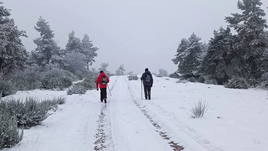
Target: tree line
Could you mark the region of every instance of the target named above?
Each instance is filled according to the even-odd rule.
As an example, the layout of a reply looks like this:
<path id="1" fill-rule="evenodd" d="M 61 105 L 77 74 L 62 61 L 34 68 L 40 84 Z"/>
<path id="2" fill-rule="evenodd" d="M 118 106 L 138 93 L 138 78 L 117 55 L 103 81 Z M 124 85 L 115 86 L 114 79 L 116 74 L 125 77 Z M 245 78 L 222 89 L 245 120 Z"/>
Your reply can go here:
<path id="1" fill-rule="evenodd" d="M 210 39 L 208 44 L 202 43 L 200 38 L 194 33 L 188 38 L 182 39 L 177 50 L 176 57 L 172 60 L 178 67 L 177 72 L 181 77 L 195 81 L 217 84 L 228 86 L 228 83 L 235 83 L 232 87 L 239 87 L 239 85 L 257 86 L 263 84 L 268 86 L 268 37 L 267 24 L 265 18 L 265 11 L 261 8 L 262 4 L 261 0 L 242 0 L 238 2 L 238 9 L 241 9 L 240 13 L 234 13 L 225 18 L 228 27 L 221 27 L 217 30 L 215 30 L 212 38 Z"/>
<path id="2" fill-rule="evenodd" d="M 35 46 L 35 50 L 26 50 L 22 42 L 22 38 L 27 36 L 26 32 L 22 30 L 19 30 L 14 21 L 10 16 L 11 14 L 9 10 L 0 2 L 0 80 L 0 93 L 5 93 L 7 87 L 13 87 L 13 89 L 25 90 L 39 88 L 61 88 L 69 86 L 74 79 L 81 79 L 91 73 L 90 67 L 95 61 L 98 49 L 92 42 L 87 34 L 81 39 L 76 36 L 74 30 L 69 34 L 68 41 L 65 48 L 60 48 L 55 40 L 54 33 L 49 24 L 44 18 L 40 17 L 37 22 L 34 28 L 39 34 L 39 37 L 33 40 Z"/>

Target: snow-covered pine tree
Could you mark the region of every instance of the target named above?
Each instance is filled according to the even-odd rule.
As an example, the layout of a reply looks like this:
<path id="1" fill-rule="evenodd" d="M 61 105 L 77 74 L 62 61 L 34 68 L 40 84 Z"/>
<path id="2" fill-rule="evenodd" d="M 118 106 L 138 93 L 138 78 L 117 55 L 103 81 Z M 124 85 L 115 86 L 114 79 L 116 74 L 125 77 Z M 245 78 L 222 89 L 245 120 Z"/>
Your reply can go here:
<path id="1" fill-rule="evenodd" d="M 89 65 L 92 65 L 95 60 L 94 58 L 97 56 L 96 50 L 97 52 L 98 48 L 96 47 L 94 47 L 94 46 L 90 40 L 88 35 L 84 35 L 83 39 L 82 40 L 82 51 L 81 51 L 85 56 L 86 58 L 87 70 L 89 70 Z"/>
<path id="2" fill-rule="evenodd" d="M 73 31 L 69 34 L 69 38 L 64 52 L 65 54 L 63 59 L 64 69 L 65 69 L 79 76 L 79 77 L 83 77 L 87 67 L 87 60 L 86 56 L 83 52 L 81 40 L 75 36 L 75 32 Z"/>
<path id="3" fill-rule="evenodd" d="M 261 58 L 262 66 L 261 65 L 262 72 L 267 74 L 268 76 L 268 48 L 266 48 Z M 268 46 L 268 31 L 266 31 L 265 34 L 267 44 Z M 267 80 L 268 82 L 268 79 Z"/>
<path id="4" fill-rule="evenodd" d="M 235 48 L 237 49 L 234 55 L 239 55 L 241 60 L 237 60 L 238 62 L 242 62 L 243 66 L 240 75 L 248 80 L 253 79 L 255 80 L 260 78 L 262 74 L 261 65 L 261 57 L 264 51 L 267 47 L 267 43 L 265 40 L 265 34 L 264 29 L 267 28 L 266 20 L 264 19 L 265 13 L 261 7 L 262 3 L 261 0 L 242 0 L 238 2 L 238 8 L 243 12 L 239 13 L 235 13 L 228 17 L 226 17 L 226 21 L 230 24 L 228 25 L 233 28 L 237 33 L 237 41 Z"/>
<path id="5" fill-rule="evenodd" d="M 24 68 L 28 55 L 25 48 L 24 47 L 21 40 L 21 37 L 26 37 L 26 35 L 24 31 L 22 31 L 18 30 L 17 26 L 15 25 L 14 20 L 9 18 L 10 14 L 10 12 L 4 7 L 2 3 L 0 3 L 0 79 L 4 78 L 15 70 Z"/>
<path id="6" fill-rule="evenodd" d="M 178 53 L 173 61 L 174 63 L 178 63 L 178 72 L 187 77 L 195 76 L 199 69 L 199 67 L 201 63 L 203 47 L 202 43 L 199 41 L 202 40 L 193 33 L 188 39 L 189 40 L 182 40 L 182 42 L 179 47 L 177 51 Z"/>
<path id="7" fill-rule="evenodd" d="M 207 54 L 204 59 L 201 66 L 201 71 L 200 71 L 203 75 L 204 76 L 208 77 L 209 79 L 216 80 L 218 84 L 223 84 L 229 80 L 232 75 L 228 67 L 230 67 L 232 57 L 228 56 L 232 50 L 233 38 L 230 28 L 225 29 L 221 27 L 218 31 L 214 31 L 214 37 L 210 40 Z"/>
<path id="8" fill-rule="evenodd" d="M 54 34 L 49 25 L 47 21 L 41 17 L 40 17 L 37 23 L 36 24 L 35 29 L 40 33 L 40 37 L 34 40 L 35 45 L 36 43 L 36 48 L 32 53 L 32 57 L 36 64 L 37 64 L 42 67 L 44 67 L 49 64 L 55 64 L 61 61 L 62 60 L 60 56 L 60 49 L 57 45 L 54 39 Z"/>
<path id="9" fill-rule="evenodd" d="M 83 53 L 75 52 L 69 52 L 71 53 L 66 53 L 63 59 L 64 65 L 64 69 L 69 71 L 81 77 L 83 76 L 83 75 L 86 71 L 86 60 L 85 62 L 86 58 L 85 55 L 81 54 Z"/>
<path id="10" fill-rule="evenodd" d="M 186 57 L 185 56 L 186 52 L 185 54 L 186 48 L 187 50 L 189 46 L 189 42 L 188 40 L 184 38 L 185 39 L 182 39 L 177 50 L 177 54 L 174 56 L 177 56 L 173 59 L 171 60 L 175 63 L 173 64 L 177 64 L 176 65 L 180 62 L 184 60 L 182 59 Z"/>
<path id="11" fill-rule="evenodd" d="M 68 41 L 66 45 L 66 50 L 65 48 L 66 53 L 75 52 L 83 53 L 82 52 L 82 47 L 81 40 L 77 37 L 75 36 L 75 32 L 73 31 L 69 34 L 69 38 Z"/>
<path id="12" fill-rule="evenodd" d="M 118 69 L 116 71 L 116 75 L 119 75 L 120 76 L 125 74 L 126 68 L 125 70 L 124 65 L 120 65 Z"/>

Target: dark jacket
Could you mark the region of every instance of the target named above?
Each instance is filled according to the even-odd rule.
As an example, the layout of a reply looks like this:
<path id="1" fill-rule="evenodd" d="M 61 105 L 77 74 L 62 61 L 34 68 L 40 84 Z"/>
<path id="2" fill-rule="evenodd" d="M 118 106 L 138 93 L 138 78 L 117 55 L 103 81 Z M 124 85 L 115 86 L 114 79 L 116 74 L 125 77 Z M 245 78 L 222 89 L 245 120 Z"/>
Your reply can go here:
<path id="1" fill-rule="evenodd" d="M 153 85 L 153 77 L 150 71 L 147 71 L 143 73 L 141 79 L 143 82 L 144 86 L 152 87 Z M 147 76 L 151 77 L 149 78 L 150 80 L 147 79 Z"/>

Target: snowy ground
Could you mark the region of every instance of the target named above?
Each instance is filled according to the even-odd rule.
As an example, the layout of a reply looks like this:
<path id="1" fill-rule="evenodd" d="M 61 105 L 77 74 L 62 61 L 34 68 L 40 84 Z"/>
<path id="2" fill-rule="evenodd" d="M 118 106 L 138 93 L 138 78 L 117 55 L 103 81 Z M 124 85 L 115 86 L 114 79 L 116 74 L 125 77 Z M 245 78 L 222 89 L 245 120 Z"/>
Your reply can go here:
<path id="1" fill-rule="evenodd" d="M 98 93 L 96 90 L 89 91 L 84 95 L 77 95 L 67 96 L 65 91 L 47 91 L 39 90 L 24 92 L 20 92 L 12 97 L 19 98 L 33 96 L 42 99 L 61 96 L 66 98 L 66 104 L 60 106 L 59 110 L 52 115 L 39 126 L 24 131 L 24 138 L 20 144 L 10 149 L 5 149 L 4 151 L 87 151 L 100 151 L 104 150 L 113 151 L 164 151 L 181 150 L 183 145 L 185 151 L 267 151 L 268 139 L 268 132 L 266 128 L 268 127 L 268 92 L 264 90 L 251 89 L 247 90 L 241 90 L 227 89 L 221 86 L 209 85 L 197 83 L 176 83 L 176 79 L 164 78 L 155 78 L 151 101 L 141 100 L 140 81 L 128 81 L 126 77 L 112 77 L 110 87 L 112 95 L 109 99 L 109 103 L 106 105 L 100 103 Z M 191 108 L 199 101 L 207 102 L 208 111 L 203 119 L 191 119 Z"/>

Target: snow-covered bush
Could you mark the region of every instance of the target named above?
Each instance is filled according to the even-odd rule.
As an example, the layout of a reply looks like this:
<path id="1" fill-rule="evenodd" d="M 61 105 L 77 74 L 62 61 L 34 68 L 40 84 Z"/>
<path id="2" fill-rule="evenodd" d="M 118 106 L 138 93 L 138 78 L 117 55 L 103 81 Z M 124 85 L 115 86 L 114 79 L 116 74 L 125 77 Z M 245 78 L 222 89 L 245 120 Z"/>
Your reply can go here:
<path id="1" fill-rule="evenodd" d="M 63 89 L 71 86 L 72 84 L 72 82 L 75 78 L 75 76 L 71 73 L 67 71 L 58 69 L 53 69 L 44 73 L 43 77 L 41 81 L 42 85 L 41 87 L 47 89 L 58 89 L 63 90 Z"/>
<path id="2" fill-rule="evenodd" d="M 83 80 L 85 81 L 81 82 L 82 87 L 83 86 L 88 90 L 94 89 L 96 86 L 96 81 L 94 80 L 96 80 L 94 76 L 88 76 Z"/>
<path id="3" fill-rule="evenodd" d="M 19 131 L 17 124 L 17 121 L 15 116 L 10 114 L 6 105 L 7 104 L 0 103 L 0 149 L 7 148 L 11 147 L 18 143 L 22 140 L 23 133 Z"/>
<path id="4" fill-rule="evenodd" d="M 164 69 L 159 69 L 159 72 L 157 76 L 160 77 L 167 77 L 168 76 L 168 72 Z"/>
<path id="5" fill-rule="evenodd" d="M 64 104 L 65 104 L 65 98 L 60 97 L 53 100 L 56 100 L 57 104 L 61 105 Z"/>
<path id="6" fill-rule="evenodd" d="M 76 84 L 67 91 L 68 96 L 69 95 L 76 94 L 85 94 L 87 90 L 81 83 L 77 83 L 79 84 Z"/>
<path id="7" fill-rule="evenodd" d="M 234 78 L 230 80 L 224 85 L 226 88 L 243 89 L 248 89 L 249 87 L 249 85 L 245 79 L 241 78 Z"/>
<path id="8" fill-rule="evenodd" d="M 30 90 L 37 89 L 41 87 L 41 78 L 39 70 L 38 72 L 38 67 L 34 66 L 30 67 L 29 67 L 23 71 L 19 71 L 14 74 L 11 78 L 11 80 L 13 84 L 16 89 L 21 90 Z"/>
<path id="9" fill-rule="evenodd" d="M 129 75 L 128 78 L 128 80 L 138 80 L 139 79 L 137 75 Z"/>
<path id="10" fill-rule="evenodd" d="M 202 118 L 203 117 L 207 110 L 207 106 L 204 102 L 200 101 L 192 108 L 192 118 Z"/>
<path id="11" fill-rule="evenodd" d="M 195 77 L 191 77 L 187 79 L 188 81 L 193 82 L 197 82 L 197 79 Z"/>
<path id="12" fill-rule="evenodd" d="M 16 92 L 14 89 L 14 88 L 11 83 L 12 82 L 0 80 L 0 97 L 4 97 L 5 96 L 10 95 Z"/>
<path id="13" fill-rule="evenodd" d="M 39 124 L 48 117 L 48 111 L 52 110 L 56 110 L 58 104 L 64 102 L 64 98 L 58 98 L 51 100 L 47 100 L 41 101 L 37 99 L 33 98 L 28 98 L 24 101 L 11 99 L 12 100 L 7 100 L 0 102 L 0 106 L 6 106 L 8 111 L 11 115 L 16 117 L 17 122 L 18 126 L 26 128 L 28 128 Z"/>
<path id="14" fill-rule="evenodd" d="M 206 84 L 210 84 L 217 85 L 218 84 L 217 80 L 208 76 L 202 76 L 204 79 L 204 83 Z"/>
<path id="15" fill-rule="evenodd" d="M 268 72 L 267 72 L 263 74 L 261 78 L 261 82 L 260 83 L 261 87 L 268 88 Z"/>
<path id="16" fill-rule="evenodd" d="M 176 72 L 169 75 L 170 78 L 177 78 L 178 79 L 182 77 L 179 75 L 180 74 Z"/>
<path id="17" fill-rule="evenodd" d="M 74 84 L 73 87 L 70 88 L 67 92 L 68 95 L 77 94 L 85 94 L 87 90 L 91 90 L 95 88 L 96 86 L 96 80 L 95 82 L 97 75 L 97 74 L 93 72 L 88 72 L 86 76 L 85 75 L 85 79 L 81 82 Z"/>

